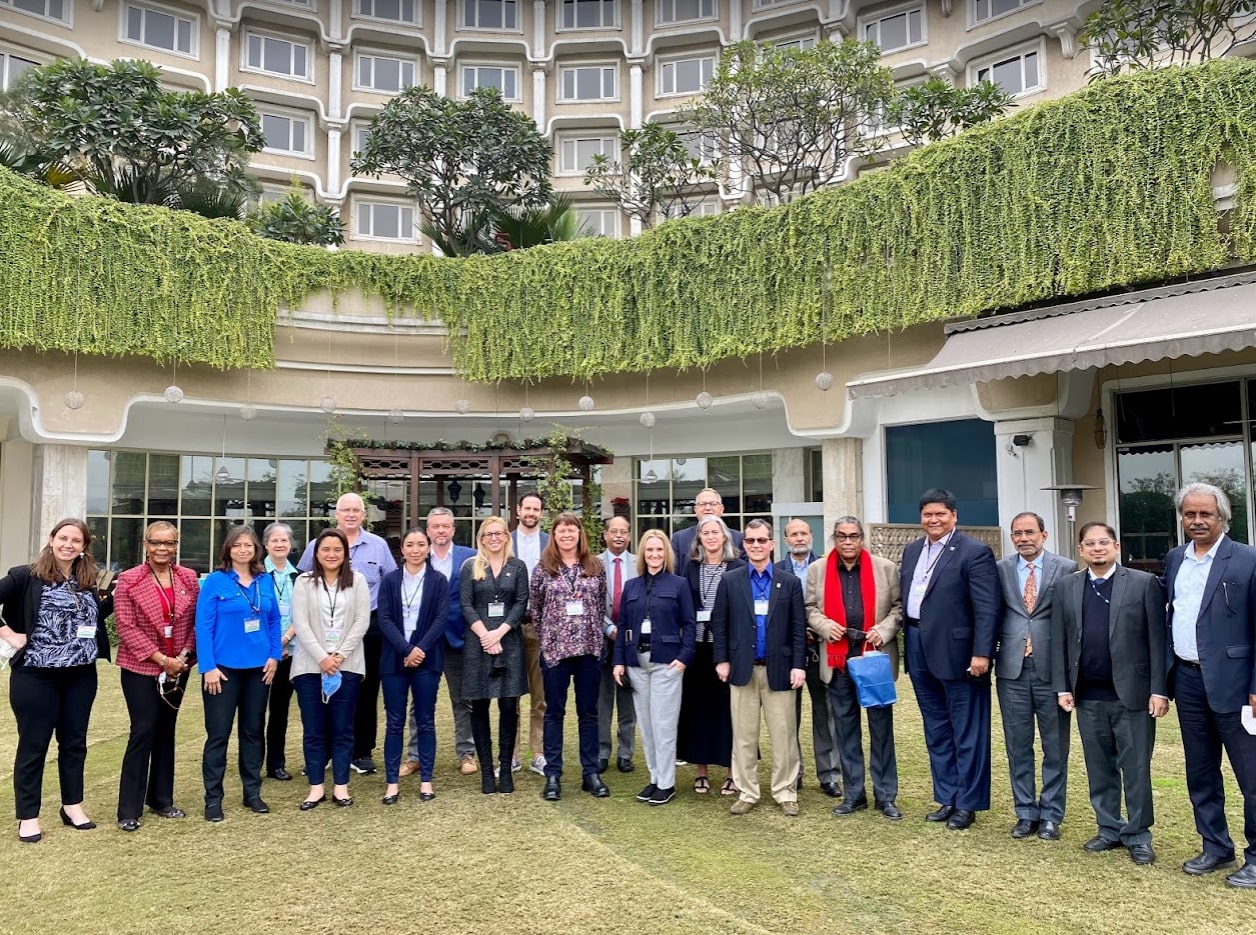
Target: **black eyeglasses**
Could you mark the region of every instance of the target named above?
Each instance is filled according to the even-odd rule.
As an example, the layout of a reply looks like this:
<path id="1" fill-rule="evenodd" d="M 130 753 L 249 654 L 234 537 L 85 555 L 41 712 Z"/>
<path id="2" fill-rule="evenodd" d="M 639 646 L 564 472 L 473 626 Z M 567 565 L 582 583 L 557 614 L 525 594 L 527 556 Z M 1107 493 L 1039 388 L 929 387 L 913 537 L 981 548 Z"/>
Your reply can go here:
<path id="1" fill-rule="evenodd" d="M 749 545 L 760 545 L 769 543 L 773 540 L 770 538 L 759 538 L 743 537 L 743 543 Z"/>
<path id="2" fill-rule="evenodd" d="M 858 533 L 849 534 L 835 533 L 833 538 L 837 541 L 858 541 L 862 539 L 862 534 Z"/>
<path id="3" fill-rule="evenodd" d="M 147 544 L 154 548 L 176 548 L 178 545 L 178 540 L 162 540 L 146 539 Z"/>

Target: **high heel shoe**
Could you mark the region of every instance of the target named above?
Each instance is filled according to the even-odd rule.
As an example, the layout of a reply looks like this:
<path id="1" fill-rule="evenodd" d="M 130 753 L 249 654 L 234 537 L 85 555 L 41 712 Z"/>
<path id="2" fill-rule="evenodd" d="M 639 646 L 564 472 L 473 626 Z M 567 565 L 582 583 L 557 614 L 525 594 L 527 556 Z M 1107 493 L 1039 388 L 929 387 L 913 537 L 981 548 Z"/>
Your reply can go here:
<path id="1" fill-rule="evenodd" d="M 96 823 L 90 820 L 81 824 L 76 824 L 69 816 L 63 807 L 61 807 L 59 813 L 62 821 L 64 825 L 68 826 L 81 831 L 92 830 L 97 827 Z"/>
<path id="2" fill-rule="evenodd" d="M 42 838 L 42 832 L 38 831 L 32 834 L 24 835 L 21 832 L 21 823 L 19 820 L 18 838 L 21 843 L 38 843 Z"/>

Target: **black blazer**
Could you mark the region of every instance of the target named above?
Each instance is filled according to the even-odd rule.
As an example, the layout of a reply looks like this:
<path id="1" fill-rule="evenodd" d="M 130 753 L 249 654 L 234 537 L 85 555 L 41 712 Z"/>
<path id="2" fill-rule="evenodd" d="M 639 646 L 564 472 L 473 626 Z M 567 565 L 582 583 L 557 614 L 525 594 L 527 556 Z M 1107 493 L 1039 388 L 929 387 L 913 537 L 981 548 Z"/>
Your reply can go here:
<path id="1" fill-rule="evenodd" d="M 741 687 L 749 683 L 754 666 L 756 626 L 748 566 L 725 572 L 717 591 L 711 622 L 714 639 L 713 657 L 716 664 L 727 662 L 731 664 L 728 682 Z M 769 596 L 769 609 L 766 632 L 766 658 L 769 687 L 774 691 L 791 691 L 790 669 L 805 669 L 805 643 L 806 621 L 801 581 L 793 574 L 774 569 Z"/>
<path id="2" fill-rule="evenodd" d="M 1195 628 L 1199 658 L 1209 706 L 1218 713 L 1237 712 L 1248 703 L 1248 696 L 1256 693 L 1256 548 L 1235 542 L 1227 536 L 1217 548 L 1208 576 Z M 1167 555 L 1164 581 L 1168 597 L 1166 665 L 1169 673 L 1168 688 L 1172 693 L 1174 671 L 1177 660 L 1172 643 L 1172 621 L 1175 580 L 1187 549 L 1195 546 L 1189 544 L 1171 550 Z"/>
<path id="3" fill-rule="evenodd" d="M 425 652 L 425 658 L 418 668 L 439 673 L 443 671 L 443 649 L 450 597 L 449 581 L 428 563 L 425 571 L 416 627 L 408 642 L 404 635 L 404 608 L 402 594 L 404 566 L 387 573 L 380 583 L 377 615 L 382 639 L 380 675 L 404 672 L 404 659 L 416 646 Z"/>
<path id="4" fill-rule="evenodd" d="M 651 589 L 647 577 L 639 576 L 625 582 L 622 595 L 620 620 L 612 657 L 615 664 L 633 667 L 640 666 L 636 649 L 641 623 L 646 614 L 648 592 L 649 615 L 651 620 L 650 653 L 651 663 L 666 665 L 677 660 L 685 666 L 692 664 L 695 653 L 696 622 L 694 608 L 687 580 L 662 570 L 655 578 Z"/>
<path id="5" fill-rule="evenodd" d="M 1147 710 L 1151 694 L 1166 696 L 1165 623 L 1165 600 L 1160 581 L 1153 575 L 1117 565 L 1110 598 L 1109 646 L 1112 663 L 1114 688 L 1123 705 L 1131 710 Z M 1083 570 L 1057 579 L 1052 606 L 1052 671 L 1056 692 L 1073 692 L 1077 682 L 1081 652 L 1083 588 L 1089 587 L 1087 570 Z"/>
<path id="6" fill-rule="evenodd" d="M 3 607 L 3 619 L 13 631 L 25 634 L 32 632 L 36 623 L 45 582 L 32 574 L 30 565 L 20 565 L 10 569 L 4 578 L 0 579 L 0 603 Z M 105 619 L 112 612 L 113 600 L 112 595 L 103 602 L 99 599 L 96 590 L 85 591 L 97 605 L 97 629 L 96 636 L 99 658 L 111 662 L 111 649 Z M 25 649 L 13 655 L 12 666 L 20 665 Z"/>
<path id="7" fill-rule="evenodd" d="M 691 599 L 695 612 L 701 608 L 701 563 L 686 559 L 680 571 L 680 576 L 686 579 L 689 585 Z M 735 570 L 746 567 L 746 561 L 739 559 L 733 559 L 726 564 L 725 575 Z"/>

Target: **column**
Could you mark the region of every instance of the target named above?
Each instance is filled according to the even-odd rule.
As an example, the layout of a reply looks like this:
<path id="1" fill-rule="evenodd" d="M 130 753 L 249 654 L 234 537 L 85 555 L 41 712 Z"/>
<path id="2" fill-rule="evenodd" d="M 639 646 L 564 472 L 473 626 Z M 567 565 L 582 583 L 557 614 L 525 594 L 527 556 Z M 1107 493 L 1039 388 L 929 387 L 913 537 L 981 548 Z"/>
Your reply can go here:
<path id="1" fill-rule="evenodd" d="M 774 503 L 797 503 L 805 501 L 805 450 L 801 448 L 775 449 L 772 453 L 772 494 Z"/>
<path id="2" fill-rule="evenodd" d="M 548 131 L 546 127 L 546 76 L 544 64 L 537 63 L 532 69 L 533 95 L 533 116 L 539 132 L 548 135 Z"/>
<path id="3" fill-rule="evenodd" d="M 225 26 L 220 26 L 216 29 L 215 41 L 214 92 L 224 91 L 230 84 L 230 56 L 231 52 L 230 29 Z"/>
<path id="4" fill-rule="evenodd" d="M 34 556 L 45 543 L 48 535 L 57 522 L 67 517 L 84 518 L 86 513 L 86 501 L 88 474 L 88 448 L 81 446 L 54 444 L 43 444 L 35 447 L 32 477 L 31 550 L 30 555 Z"/>
<path id="5" fill-rule="evenodd" d="M 434 92 L 443 97 L 448 96 L 447 91 L 447 60 L 442 60 L 440 64 L 434 64 L 433 71 L 433 80 L 432 87 Z"/>
<path id="6" fill-rule="evenodd" d="M 445 56 L 447 46 L 446 38 L 447 26 L 447 0 L 435 0 L 433 27 L 430 37 L 433 44 L 432 56 Z"/>
<path id="7" fill-rule="evenodd" d="M 330 121 L 342 121 L 343 107 L 343 54 L 340 47 L 336 47 L 329 53 L 328 68 L 329 84 L 328 107 L 327 116 Z"/>
<path id="8" fill-rule="evenodd" d="M 546 0 L 533 0 L 533 46 L 530 55 L 540 58 L 547 57 L 548 53 L 546 47 L 545 38 L 547 21 L 546 16 Z"/>
<path id="9" fill-rule="evenodd" d="M 630 43 L 630 55 L 641 55 L 644 51 L 644 23 L 643 0 L 631 0 Z"/>
<path id="10" fill-rule="evenodd" d="M 327 138 L 328 153 L 327 164 L 327 175 L 325 183 L 325 192 L 331 195 L 339 195 L 341 191 L 341 167 L 342 129 L 328 129 Z"/>
<path id="11" fill-rule="evenodd" d="M 1058 492 L 1041 488 L 1070 481 L 1074 424 L 1066 419 L 1045 417 L 997 421 L 995 425 L 999 514 L 1004 536 L 1004 555 L 1012 554 L 1007 529 L 1013 516 L 1024 511 L 1032 511 L 1043 517 L 1050 537 L 1048 549 L 1071 558 L 1075 551 L 1064 508 L 1060 504 Z"/>
<path id="12" fill-rule="evenodd" d="M 825 529 L 831 529 L 838 517 L 852 515 L 864 520 L 862 467 L 863 443 L 859 437 L 824 438 L 821 443 L 822 479 Z"/>
<path id="13" fill-rule="evenodd" d="M 629 129 L 640 129 L 643 123 L 643 68 L 641 62 L 636 61 L 630 64 L 629 75 L 629 104 L 630 110 Z"/>

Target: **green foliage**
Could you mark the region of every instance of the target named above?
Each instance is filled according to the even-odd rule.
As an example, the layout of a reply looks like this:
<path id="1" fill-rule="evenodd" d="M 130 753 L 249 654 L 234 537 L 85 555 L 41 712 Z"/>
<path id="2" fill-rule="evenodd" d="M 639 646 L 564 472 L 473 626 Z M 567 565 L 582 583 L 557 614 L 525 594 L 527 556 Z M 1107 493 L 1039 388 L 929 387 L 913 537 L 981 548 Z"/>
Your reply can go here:
<path id="1" fill-rule="evenodd" d="M 1094 63 L 1092 75 L 1099 78 L 1112 76 L 1124 71 L 1160 66 L 1196 63 L 1227 55 L 1236 46 L 1256 38 L 1256 21 L 1251 0 L 1103 0 L 1087 18 L 1078 36 L 1079 45 L 1093 51 Z"/>
<path id="2" fill-rule="evenodd" d="M 426 227 L 446 254 L 464 256 L 479 252 L 477 244 L 492 209 L 514 205 L 535 206 L 545 204 L 551 193 L 550 173 L 554 150 L 530 117 L 506 105 L 496 89 L 480 88 L 461 101 L 438 95 L 428 87 L 412 87 L 393 98 L 373 120 L 362 150 L 352 161 L 354 172 L 377 177 L 388 172 L 402 177 L 418 203 Z"/>
<path id="3" fill-rule="evenodd" d="M 539 207 L 518 205 L 506 208 L 497 208 L 490 212 L 490 219 L 493 230 L 493 242 L 500 252 L 515 249 L 525 249 L 546 244 L 575 240 L 589 235 L 585 225 L 581 221 L 569 196 L 559 194 L 553 197 L 549 203 Z"/>
<path id="4" fill-rule="evenodd" d="M 344 225 L 335 207 L 313 203 L 298 191 L 291 191 L 280 200 L 262 205 L 249 215 L 246 223 L 259 236 L 288 243 L 307 244 L 322 246 L 338 246 L 344 241 Z"/>
<path id="5" fill-rule="evenodd" d="M 624 130 L 619 133 L 619 157 L 612 160 L 601 154 L 596 155 L 584 178 L 584 183 L 615 203 L 622 211 L 639 220 L 648 229 L 660 218 L 686 216 L 697 207 L 704 191 L 719 178 L 720 165 L 693 156 L 680 135 L 656 122 L 648 121 L 639 130 Z"/>
<path id="6" fill-rule="evenodd" d="M 546 506 L 541 526 L 547 531 L 551 530 L 554 518 L 560 513 L 574 510 L 573 480 L 579 477 L 579 473 L 567 456 L 569 449 L 580 442 L 581 433 L 579 429 L 557 425 L 544 439 L 532 443 L 532 447 L 543 447 L 548 450 L 543 454 L 522 459 L 525 465 L 535 472 L 535 490 Z M 595 479 L 582 492 L 581 523 L 584 529 L 590 550 L 595 553 L 601 551 L 605 523 L 600 514 L 602 486 Z"/>
<path id="7" fill-rule="evenodd" d="M 630 240 L 589 239 L 461 260 L 334 251 L 258 239 L 240 224 L 95 198 L 72 198 L 0 169 L 0 345 L 207 363 L 219 367 L 272 366 L 275 311 L 324 288 L 336 296 L 354 288 L 379 297 L 393 313 L 443 320 L 459 374 L 481 382 L 705 367 L 728 357 L 741 357 L 1218 269 L 1228 262 L 1256 263 L 1256 63 L 1228 58 L 1189 68 L 1149 70 L 1099 83 L 921 149 L 879 171 L 773 210 L 746 208 L 719 217 L 679 219 Z M 1223 236 L 1208 176 L 1222 157 L 1235 169 L 1239 185 Z"/>
<path id="8" fill-rule="evenodd" d="M 985 80 L 967 88 L 958 88 L 941 78 L 932 78 L 922 84 L 907 88 L 898 95 L 887 112 L 886 125 L 898 128 L 906 142 L 917 146 L 949 137 L 1000 116 L 1013 105 L 1013 96 L 1000 85 Z"/>

